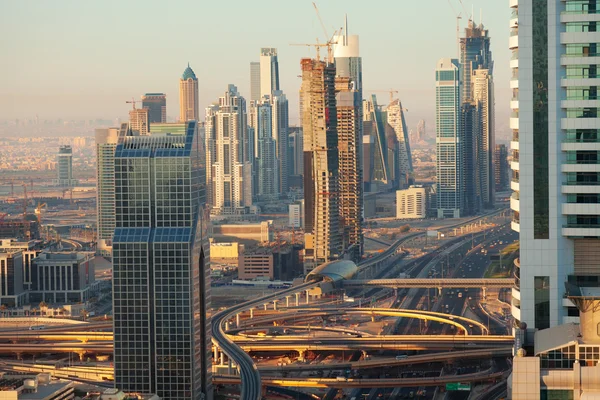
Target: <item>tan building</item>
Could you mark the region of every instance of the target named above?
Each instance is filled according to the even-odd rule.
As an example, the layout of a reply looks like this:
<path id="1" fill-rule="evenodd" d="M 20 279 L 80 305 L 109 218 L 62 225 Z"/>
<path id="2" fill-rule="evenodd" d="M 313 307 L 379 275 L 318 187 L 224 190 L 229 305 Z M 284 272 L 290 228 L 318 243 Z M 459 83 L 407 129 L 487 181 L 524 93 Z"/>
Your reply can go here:
<path id="1" fill-rule="evenodd" d="M 234 242 L 229 243 L 211 243 L 210 248 L 210 256 L 211 262 L 213 266 L 219 264 L 234 265 L 238 265 L 239 251 L 239 244 Z"/>
<path id="2" fill-rule="evenodd" d="M 149 121 L 149 110 L 145 108 L 140 108 L 138 109 L 133 109 L 129 111 L 129 115 L 130 129 L 135 132 L 139 132 L 140 135 L 148 135 L 150 130 Z"/>
<path id="3" fill-rule="evenodd" d="M 485 207 L 493 207 L 494 203 L 495 189 L 494 160 L 495 143 L 494 139 L 495 135 L 494 118 L 494 84 L 492 75 L 488 69 L 479 69 L 474 71 L 472 80 L 473 80 L 475 102 L 477 103 L 478 111 L 481 122 L 481 130 L 478 142 L 478 159 L 475 164 L 478 171 L 479 185 L 481 192 L 481 199 Z"/>
<path id="4" fill-rule="evenodd" d="M 221 225 L 213 224 L 211 236 L 216 242 L 222 242 L 231 241 L 231 239 L 239 239 L 241 242 L 245 240 L 258 242 L 261 243 L 273 241 L 272 221 L 264 221 L 259 223 L 233 224 L 225 224 Z"/>
<path id="5" fill-rule="evenodd" d="M 336 98 L 335 87 L 335 67 L 333 63 L 313 59 L 305 58 L 301 60 L 302 77 L 301 96 L 303 113 L 302 117 L 304 162 L 305 238 L 305 273 L 309 272 L 318 265 L 339 258 L 343 252 L 339 213 L 338 163 Z"/>
<path id="6" fill-rule="evenodd" d="M 397 208 L 396 217 L 398 219 L 419 219 L 426 218 L 428 208 L 427 199 L 428 197 L 427 188 L 415 185 L 403 190 L 398 190 L 396 193 L 396 210 Z"/>
<path id="7" fill-rule="evenodd" d="M 198 88 L 198 80 L 194 72 L 191 68 L 189 63 L 180 80 L 179 88 L 180 100 L 179 98 L 180 106 L 180 113 L 179 120 L 182 122 L 193 120 L 199 121 L 199 111 Z"/>
<path id="8" fill-rule="evenodd" d="M 250 280 L 260 278 L 265 278 L 269 280 L 274 280 L 274 257 L 271 248 L 265 247 L 256 248 L 250 251 L 246 251 L 242 245 L 242 250 L 239 256 L 238 263 L 238 278 L 242 280 Z"/>

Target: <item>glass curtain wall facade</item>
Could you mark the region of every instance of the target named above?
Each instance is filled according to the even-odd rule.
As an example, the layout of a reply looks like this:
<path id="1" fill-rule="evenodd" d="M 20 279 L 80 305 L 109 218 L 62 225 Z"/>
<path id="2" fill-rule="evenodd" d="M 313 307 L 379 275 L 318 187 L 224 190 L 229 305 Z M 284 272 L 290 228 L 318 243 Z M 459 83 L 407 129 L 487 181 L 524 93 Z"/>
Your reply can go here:
<path id="1" fill-rule="evenodd" d="M 460 71 L 458 60 L 446 58 L 438 61 L 436 72 L 436 146 L 437 162 L 436 166 L 437 178 L 437 218 L 458 218 L 463 216 L 464 201 L 463 180 L 463 142 L 461 126 Z"/>
<path id="2" fill-rule="evenodd" d="M 159 134 L 144 136 L 125 136 L 117 146 L 115 154 L 115 184 L 116 224 L 113 246 L 114 358 L 116 386 L 128 392 L 156 393 L 163 399 L 212 399 L 210 319 L 210 273 L 208 263 L 208 214 L 205 205 L 205 157 L 195 121 L 188 121 L 185 134 Z"/>

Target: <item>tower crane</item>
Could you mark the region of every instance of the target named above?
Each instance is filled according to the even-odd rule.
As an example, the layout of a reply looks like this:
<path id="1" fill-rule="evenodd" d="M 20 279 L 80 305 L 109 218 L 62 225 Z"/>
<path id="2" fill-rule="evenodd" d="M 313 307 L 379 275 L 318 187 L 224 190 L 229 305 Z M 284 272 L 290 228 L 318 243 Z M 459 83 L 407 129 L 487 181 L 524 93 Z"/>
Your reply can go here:
<path id="1" fill-rule="evenodd" d="M 456 28 L 456 32 L 457 52 L 457 56 L 460 61 L 460 42 L 459 38 L 460 32 L 460 19 L 462 19 L 461 13 L 457 14 L 455 9 L 450 0 L 448 0 L 448 3 L 452 9 L 452 10 L 456 17 L 456 24 L 457 24 Z M 462 6 L 462 2 L 461 0 L 461 4 Z"/>
<path id="2" fill-rule="evenodd" d="M 35 214 L 37 217 L 38 223 L 41 227 L 42 218 L 41 215 L 42 209 L 43 207 L 47 207 L 47 204 L 45 203 L 38 203 L 37 207 L 35 209 Z"/>
<path id="3" fill-rule="evenodd" d="M 142 103 L 142 101 L 136 101 L 134 97 L 133 96 L 131 101 L 126 101 L 127 104 L 132 104 L 133 110 L 136 110 L 136 103 Z"/>

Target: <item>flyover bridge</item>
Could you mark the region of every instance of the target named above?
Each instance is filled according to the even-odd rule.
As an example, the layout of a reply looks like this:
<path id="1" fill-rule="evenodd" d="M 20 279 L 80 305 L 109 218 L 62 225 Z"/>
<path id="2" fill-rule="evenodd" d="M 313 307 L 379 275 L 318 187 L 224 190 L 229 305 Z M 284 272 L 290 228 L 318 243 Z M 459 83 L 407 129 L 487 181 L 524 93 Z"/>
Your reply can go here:
<path id="1" fill-rule="evenodd" d="M 368 286 L 375 287 L 400 288 L 435 288 L 439 290 L 446 288 L 474 288 L 479 289 L 502 288 L 512 288 L 515 284 L 515 278 L 448 278 L 409 278 L 407 279 L 378 279 L 356 280 L 344 280 L 343 285 L 347 288 L 356 288 Z"/>

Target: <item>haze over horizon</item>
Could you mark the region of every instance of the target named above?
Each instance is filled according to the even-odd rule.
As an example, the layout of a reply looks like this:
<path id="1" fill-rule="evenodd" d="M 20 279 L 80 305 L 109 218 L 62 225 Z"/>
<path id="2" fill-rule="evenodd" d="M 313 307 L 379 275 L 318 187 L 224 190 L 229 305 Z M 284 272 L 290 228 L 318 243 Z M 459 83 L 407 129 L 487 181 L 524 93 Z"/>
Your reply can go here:
<path id="1" fill-rule="evenodd" d="M 146 1 L 88 3 L 69 0 L 43 3 L 1 1 L 4 6 L 0 18 L 0 33 L 7 39 L 0 46 L 5 59 L 13 61 L 0 64 L 0 107 L 3 111 L 0 119 L 31 118 L 51 119 L 126 118 L 130 107 L 125 101 L 148 92 L 163 92 L 167 94 L 167 115 L 174 119 L 178 114 L 178 81 L 188 61 L 198 77 L 201 115 L 205 107 L 219 98 L 230 83 L 237 85 L 244 97 L 249 98 L 249 62 L 258 61 L 260 47 L 275 47 L 278 51 L 281 85 L 290 102 L 290 124 L 298 124 L 298 92 L 300 85 L 300 58 L 315 56 L 315 49 L 291 44 L 324 42 L 325 35 L 310 1 L 284 2 L 265 0 L 259 4 L 240 1 L 207 3 L 188 0 L 167 5 L 156 0 Z M 474 9 L 474 22 L 479 23 L 481 10 L 485 27 L 490 31 L 495 68 L 494 74 L 497 112 L 497 136 L 506 131 L 510 97 L 509 78 L 508 22 L 510 10 L 504 1 L 469 0 L 448 2 L 433 0 L 414 2 L 383 1 L 374 6 L 356 1 L 330 0 L 317 3 L 328 34 L 343 25 L 344 13 L 348 13 L 349 33 L 360 35 L 360 53 L 363 59 L 363 78 L 366 98 L 372 90 L 395 89 L 408 111 L 407 117 L 410 127 L 415 126 L 419 119 L 424 119 L 433 127 L 435 109 L 434 70 L 437 59 L 457 56 L 455 11 L 461 13 L 461 37 L 468 19 L 464 15 Z M 388 103 L 388 93 L 377 92 L 379 103 Z"/>

